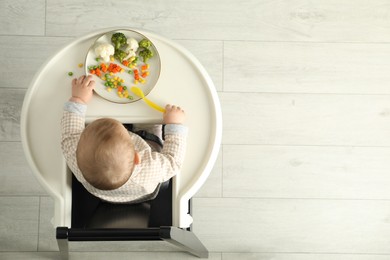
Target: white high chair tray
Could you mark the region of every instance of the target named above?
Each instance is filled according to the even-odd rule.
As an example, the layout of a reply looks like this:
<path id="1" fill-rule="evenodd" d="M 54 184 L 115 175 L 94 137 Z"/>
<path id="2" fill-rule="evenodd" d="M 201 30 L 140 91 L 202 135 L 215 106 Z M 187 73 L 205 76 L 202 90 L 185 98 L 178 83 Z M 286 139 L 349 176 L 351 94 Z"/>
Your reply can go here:
<path id="1" fill-rule="evenodd" d="M 160 78 L 148 97 L 153 101 L 163 106 L 168 103 L 182 106 L 187 114 L 186 124 L 189 128 L 186 156 L 181 173 L 173 179 L 174 189 L 173 200 L 173 225 L 182 228 L 189 227 L 192 222 L 192 218 L 188 213 L 188 202 L 205 182 L 209 175 L 215 162 L 220 146 L 222 131 L 222 117 L 218 97 L 213 82 L 199 61 L 188 51 L 172 41 L 151 32 L 140 30 L 136 30 L 152 40 L 159 53 L 161 60 L 161 71 Z M 110 30 L 132 29 L 120 27 L 100 30 L 74 40 L 59 51 L 42 66 L 35 76 L 25 96 L 21 116 L 21 134 L 24 151 L 28 162 L 34 174 L 42 185 L 54 199 L 55 209 L 53 220 L 53 226 L 71 226 L 71 174 L 66 165 L 60 146 L 60 121 L 63 111 L 63 105 L 71 95 L 71 80 L 84 74 L 84 68 L 79 68 L 77 64 L 82 63 L 89 48 L 99 36 Z M 109 117 L 114 118 L 124 123 L 161 123 L 162 117 L 160 112 L 153 110 L 141 101 L 125 104 L 119 104 L 107 101 L 95 94 L 88 107 L 86 119 L 87 123 L 101 117 Z M 71 77 L 67 75 L 71 70 L 75 74 Z"/>

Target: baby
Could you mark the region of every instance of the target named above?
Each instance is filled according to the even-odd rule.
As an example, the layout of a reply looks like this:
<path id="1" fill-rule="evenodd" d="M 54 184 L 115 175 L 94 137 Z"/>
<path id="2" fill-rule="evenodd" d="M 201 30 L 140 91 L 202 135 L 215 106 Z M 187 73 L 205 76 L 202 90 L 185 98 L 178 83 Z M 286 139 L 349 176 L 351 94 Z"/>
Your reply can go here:
<path id="1" fill-rule="evenodd" d="M 185 112 L 179 107 L 167 105 L 166 111 L 163 115 L 164 133 L 165 140 L 162 148 L 157 144 L 162 142 L 146 141 L 136 134 L 128 131 L 119 121 L 108 118 L 102 118 L 94 121 L 85 128 L 85 114 L 88 104 L 92 97 L 95 84 L 91 76 L 82 76 L 72 81 L 72 97 L 65 103 L 63 116 L 61 121 L 62 129 L 61 147 L 67 163 L 74 175 L 90 193 L 108 202 L 121 203 L 137 203 L 155 198 L 159 189 L 159 185 L 179 173 L 184 157 L 186 145 L 187 127 L 182 124 L 185 118 Z M 157 129 L 156 136 L 162 130 L 155 126 L 151 129 Z"/>

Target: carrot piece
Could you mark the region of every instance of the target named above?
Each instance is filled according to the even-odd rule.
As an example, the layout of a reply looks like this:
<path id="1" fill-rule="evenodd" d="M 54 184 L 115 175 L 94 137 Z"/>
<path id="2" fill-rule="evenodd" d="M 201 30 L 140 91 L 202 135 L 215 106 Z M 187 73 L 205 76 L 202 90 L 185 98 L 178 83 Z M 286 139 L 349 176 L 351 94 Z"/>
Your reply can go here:
<path id="1" fill-rule="evenodd" d="M 118 92 L 122 92 L 123 91 L 123 87 L 121 86 L 118 87 Z"/>
<path id="2" fill-rule="evenodd" d="M 111 72 L 115 73 L 115 64 L 111 63 L 110 62 L 108 69 L 109 72 Z"/>
<path id="3" fill-rule="evenodd" d="M 122 72 L 122 70 L 121 66 L 120 66 L 116 64 L 110 63 L 107 69 L 110 72 L 115 73 Z"/>
<path id="4" fill-rule="evenodd" d="M 100 66 L 102 71 L 105 72 L 107 72 L 107 68 L 106 64 L 102 63 L 101 62 L 101 66 Z"/>
<path id="5" fill-rule="evenodd" d="M 110 64 L 107 68 L 108 71 L 111 72 L 111 66 Z"/>

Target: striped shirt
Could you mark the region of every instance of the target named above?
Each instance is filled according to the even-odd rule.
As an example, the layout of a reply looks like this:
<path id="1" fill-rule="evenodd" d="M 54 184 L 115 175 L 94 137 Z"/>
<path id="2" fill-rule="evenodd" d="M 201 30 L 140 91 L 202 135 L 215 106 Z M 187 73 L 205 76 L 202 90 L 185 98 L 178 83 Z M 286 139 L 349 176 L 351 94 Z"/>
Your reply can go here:
<path id="1" fill-rule="evenodd" d="M 65 102 L 63 116 L 61 121 L 62 131 L 61 144 L 62 150 L 68 166 L 80 183 L 93 195 L 105 201 L 116 203 L 136 203 L 152 199 L 157 195 L 159 184 L 168 180 L 180 172 L 180 169 L 183 162 L 186 148 L 187 127 L 182 125 L 166 124 L 164 131 L 164 135 L 165 139 L 163 149 L 159 152 L 153 150 L 142 138 L 135 134 L 130 132 L 129 133 L 134 143 L 135 149 L 139 155 L 141 163 L 135 166 L 132 174 L 128 181 L 119 188 L 111 190 L 101 190 L 94 187 L 86 181 L 78 166 L 76 156 L 77 145 L 81 134 L 85 127 L 85 115 L 87 107 L 86 105 L 73 102 Z"/>

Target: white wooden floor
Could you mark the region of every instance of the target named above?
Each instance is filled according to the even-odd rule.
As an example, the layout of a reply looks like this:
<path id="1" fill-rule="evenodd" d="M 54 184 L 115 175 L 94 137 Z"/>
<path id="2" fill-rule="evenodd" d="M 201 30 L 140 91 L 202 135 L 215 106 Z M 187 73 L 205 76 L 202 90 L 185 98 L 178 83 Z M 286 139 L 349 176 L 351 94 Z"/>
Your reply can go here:
<path id="1" fill-rule="evenodd" d="M 57 247 L 50 221 L 53 210 L 53 202 L 35 180 L 25 160 L 20 140 L 20 114 L 23 98 L 29 83 L 41 64 L 57 50 L 76 37 L 97 29 L 122 25 L 154 31 L 178 42 L 194 53 L 204 65 L 215 82 L 222 106 L 224 125 L 223 142 L 217 163 L 208 182 L 194 200 L 194 230 L 211 252 L 210 259 L 227 260 L 273 259 L 278 260 L 390 259 L 390 1 L 386 0 L 185 0 L 146 1 L 106 0 L 85 1 L 73 0 L 0 0 L 0 53 L 2 68 L 0 72 L 0 259 L 58 259 Z M 166 243 L 141 243 L 92 243 L 71 246 L 73 259 L 195 259 Z"/>

